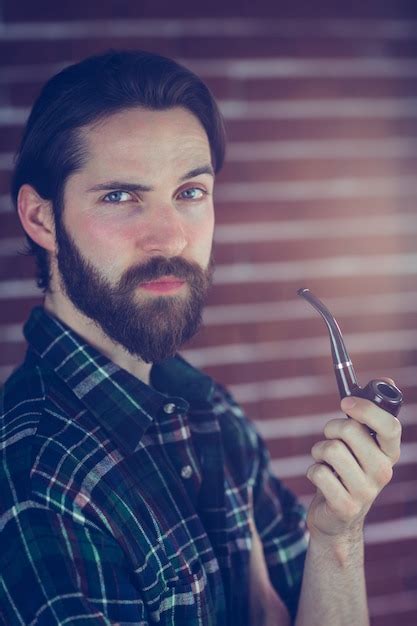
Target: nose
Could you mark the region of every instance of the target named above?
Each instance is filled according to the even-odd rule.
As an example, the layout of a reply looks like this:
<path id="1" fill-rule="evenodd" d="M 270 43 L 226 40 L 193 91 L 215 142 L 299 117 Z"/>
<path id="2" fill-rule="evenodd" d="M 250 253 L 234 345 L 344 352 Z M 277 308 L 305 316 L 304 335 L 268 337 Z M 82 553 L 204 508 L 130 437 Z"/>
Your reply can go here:
<path id="1" fill-rule="evenodd" d="M 182 217 L 174 207 L 164 206 L 152 212 L 146 225 L 142 223 L 141 232 L 141 246 L 144 251 L 149 254 L 159 254 L 168 257 L 180 255 L 183 251 L 187 244 L 186 232 L 184 223 Z"/>

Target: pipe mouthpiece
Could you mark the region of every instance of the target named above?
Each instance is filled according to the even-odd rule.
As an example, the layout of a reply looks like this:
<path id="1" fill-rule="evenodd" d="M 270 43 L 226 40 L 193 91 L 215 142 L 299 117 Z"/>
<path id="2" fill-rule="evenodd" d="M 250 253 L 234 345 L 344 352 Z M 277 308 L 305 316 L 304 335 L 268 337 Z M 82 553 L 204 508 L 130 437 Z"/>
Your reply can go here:
<path id="1" fill-rule="evenodd" d="M 305 299 L 323 318 L 328 328 L 336 377 L 341 397 L 347 395 L 351 395 L 358 386 L 356 376 L 350 358 L 346 349 L 340 329 L 334 317 L 323 303 L 307 288 L 302 288 L 297 291 L 297 294 Z"/>

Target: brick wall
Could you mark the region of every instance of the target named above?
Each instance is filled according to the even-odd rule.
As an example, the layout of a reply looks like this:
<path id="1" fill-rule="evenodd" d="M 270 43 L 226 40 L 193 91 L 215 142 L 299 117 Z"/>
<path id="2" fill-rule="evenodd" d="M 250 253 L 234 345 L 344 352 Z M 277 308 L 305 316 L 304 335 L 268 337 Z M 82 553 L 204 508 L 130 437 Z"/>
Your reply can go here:
<path id="1" fill-rule="evenodd" d="M 176 57 L 202 76 L 213 89 L 226 118 L 229 140 L 228 161 L 217 182 L 216 280 L 206 312 L 204 329 L 187 345 L 184 355 L 231 388 L 267 439 L 277 474 L 309 504 L 313 488 L 303 475 L 311 461 L 309 453 L 327 421 L 339 413 L 326 328 L 317 314 L 295 295 L 298 287 L 307 286 L 327 303 L 339 321 L 362 384 L 379 375 L 392 376 L 405 392 L 407 403 L 400 416 L 404 426 L 403 453 L 390 486 L 381 495 L 367 518 L 367 579 L 374 626 L 417 624 L 417 395 L 415 383 L 417 371 L 417 176 L 417 12 L 411 3 L 350 2 L 349 13 L 335 2 L 284 4 L 221 2 L 202 8 L 201 3 L 113 3 L 108 0 L 99 3 L 15 2 L 4 0 L 0 48 L 0 382 L 4 380 L 25 353 L 21 327 L 31 307 L 41 301 L 35 285 L 33 262 L 17 253 L 23 242 L 21 227 L 11 208 L 8 186 L 12 160 L 26 116 L 41 84 L 58 68 L 107 47 L 140 47 Z"/>

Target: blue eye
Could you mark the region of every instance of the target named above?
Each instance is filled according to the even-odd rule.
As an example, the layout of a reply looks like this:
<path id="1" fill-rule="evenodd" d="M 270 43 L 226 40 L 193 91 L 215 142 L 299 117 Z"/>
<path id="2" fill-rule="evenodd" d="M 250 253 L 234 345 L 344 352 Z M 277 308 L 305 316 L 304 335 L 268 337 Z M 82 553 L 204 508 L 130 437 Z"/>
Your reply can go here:
<path id="1" fill-rule="evenodd" d="M 190 188 L 183 190 L 180 194 L 184 200 L 198 200 L 204 197 L 207 193 L 206 191 L 200 188 L 194 187 L 195 188 Z M 199 195 L 196 195 L 196 191 L 197 193 Z"/>
<path id="2" fill-rule="evenodd" d="M 131 195 L 127 192 L 121 190 L 117 190 L 109 193 L 103 198 L 104 202 L 112 203 L 116 203 L 125 202 L 131 199 Z M 127 196 L 127 199 L 122 200 L 122 196 Z"/>

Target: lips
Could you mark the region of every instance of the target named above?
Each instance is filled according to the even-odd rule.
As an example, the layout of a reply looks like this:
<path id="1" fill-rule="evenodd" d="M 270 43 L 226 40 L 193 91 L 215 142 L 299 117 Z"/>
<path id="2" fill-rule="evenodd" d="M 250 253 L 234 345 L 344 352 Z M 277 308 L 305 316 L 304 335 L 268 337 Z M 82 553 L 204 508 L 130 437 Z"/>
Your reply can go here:
<path id="1" fill-rule="evenodd" d="M 170 291 L 174 291 L 180 288 L 185 284 L 185 280 L 180 279 L 175 277 L 162 277 L 152 281 L 146 282 L 141 284 L 140 287 L 148 291 L 153 291 L 161 293 Z"/>

